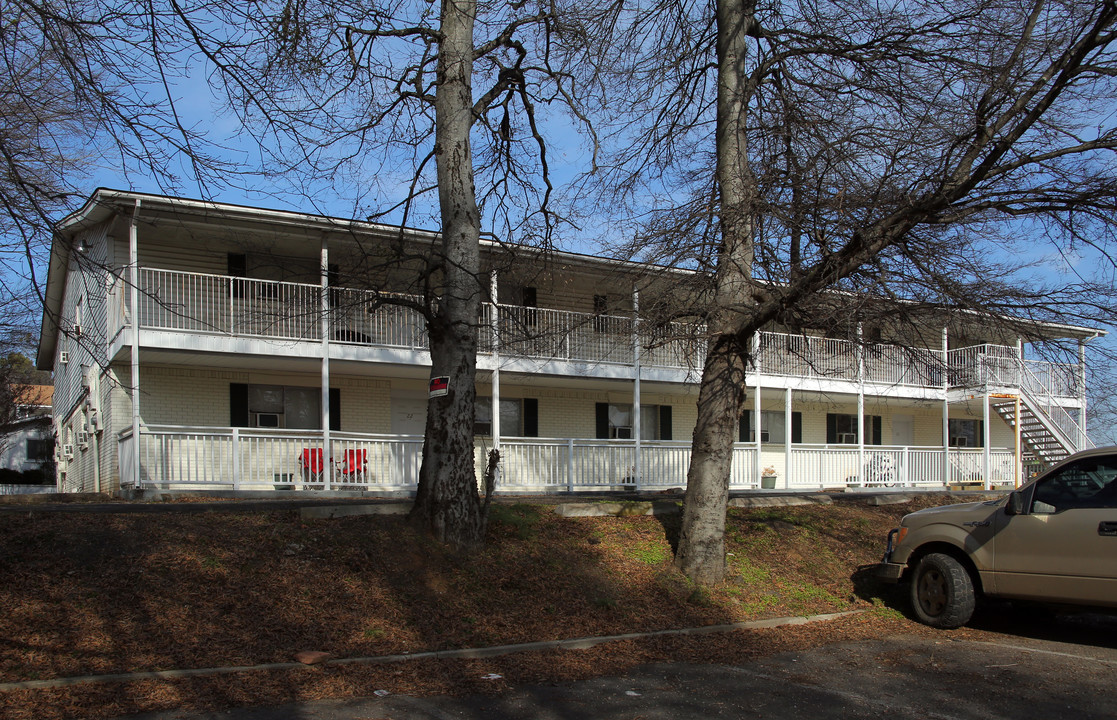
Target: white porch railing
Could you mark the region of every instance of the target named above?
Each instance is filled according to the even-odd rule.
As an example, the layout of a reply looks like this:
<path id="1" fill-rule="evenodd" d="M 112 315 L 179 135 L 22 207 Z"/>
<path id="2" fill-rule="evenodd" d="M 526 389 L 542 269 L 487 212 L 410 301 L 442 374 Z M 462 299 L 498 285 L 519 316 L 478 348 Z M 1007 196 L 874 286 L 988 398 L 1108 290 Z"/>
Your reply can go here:
<path id="1" fill-rule="evenodd" d="M 419 436 L 365 435 L 331 432 L 330 452 L 325 454 L 320 432 L 304 431 L 156 426 L 141 431 L 139 477 L 141 486 L 171 489 L 312 490 L 410 490 L 417 486 L 423 439 Z M 690 444 L 678 441 L 642 441 L 637 465 L 635 441 L 617 440 L 512 438 L 501 441 L 502 459 L 498 489 L 509 491 L 535 491 L 684 488 L 690 459 Z M 866 446 L 863 466 L 856 446 L 793 445 L 789 473 L 782 445 L 761 448 L 761 464 L 777 473 L 775 487 L 801 490 L 850 487 L 941 487 L 945 484 L 984 482 L 982 449 L 952 449 L 947 455 L 942 448 Z M 754 444 L 738 444 L 734 449 L 730 483 L 734 489 L 760 488 Z M 991 484 L 1012 485 L 1015 454 L 1006 450 L 991 450 Z M 129 431 L 119 437 L 122 486 L 132 486 Z M 483 465 L 487 448 L 479 445 L 476 455 L 479 472 Z"/>
<path id="2" fill-rule="evenodd" d="M 863 362 L 866 382 L 888 385 L 903 385 L 925 387 L 941 387 L 944 364 L 942 351 L 877 344 L 862 345 L 852 341 L 788 334 L 764 332 L 760 334 L 760 372 L 767 375 L 828 378 L 855 381 L 859 380 L 859 368 Z"/>
<path id="3" fill-rule="evenodd" d="M 321 433 L 312 431 L 152 426 L 141 430 L 140 457 L 140 482 L 142 486 L 165 488 L 219 488 L 251 490 L 289 489 L 412 489 L 417 484 L 422 444 L 422 436 L 373 436 L 331 431 L 331 453 L 324 453 Z M 130 431 L 120 437 L 122 486 L 130 486 L 133 475 L 129 460 Z"/>
<path id="4" fill-rule="evenodd" d="M 1079 366 L 1032 360 L 1020 361 L 1018 349 L 1014 347 L 984 344 L 949 351 L 948 358 L 951 385 L 955 387 L 973 387 L 987 384 L 1010 387 L 1021 387 L 1038 398 L 1076 398 L 1084 396 L 1084 388 L 1080 387 Z"/>
<path id="5" fill-rule="evenodd" d="M 523 306 L 499 305 L 499 322 L 500 352 L 516 356 L 594 362 L 609 362 L 631 364 L 634 358 L 633 343 L 633 318 L 607 315 L 597 315 Z"/>
<path id="6" fill-rule="evenodd" d="M 1040 398 L 1082 398 L 1078 365 L 1019 360 L 1018 348 L 986 344 L 948 351 L 873 344 L 795 334 L 761 332 L 758 359 L 761 374 L 859 382 L 862 367 L 866 383 L 941 389 L 946 379 L 951 387 L 999 386 L 1021 387 Z M 144 329 L 304 341 L 321 339 L 321 287 L 314 285 L 141 268 L 139 321 Z M 703 364 L 706 340 L 701 326 L 673 323 L 663 326 L 636 322 L 632 317 L 583 313 L 499 304 L 497 350 L 506 355 L 594 363 L 634 363 L 637 329 L 645 367 L 700 368 Z M 328 288 L 329 330 L 333 342 L 426 350 L 428 342 L 423 316 L 405 303 L 420 304 L 420 297 L 347 288 Z M 492 350 L 492 305 L 484 304 L 478 321 L 480 350 Z M 109 337 L 122 327 L 129 313 L 114 311 Z M 113 294 L 127 304 L 127 292 Z"/>

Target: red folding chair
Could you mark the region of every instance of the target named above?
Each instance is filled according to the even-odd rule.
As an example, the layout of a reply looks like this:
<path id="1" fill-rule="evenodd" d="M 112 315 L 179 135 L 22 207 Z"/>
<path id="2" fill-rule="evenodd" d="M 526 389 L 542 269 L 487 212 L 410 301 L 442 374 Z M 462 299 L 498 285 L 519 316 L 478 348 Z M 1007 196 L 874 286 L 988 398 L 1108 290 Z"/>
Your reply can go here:
<path id="1" fill-rule="evenodd" d="M 347 449 L 343 459 L 339 465 L 339 472 L 343 482 L 352 483 L 363 483 L 365 479 L 367 463 L 367 449 Z"/>
<path id="2" fill-rule="evenodd" d="M 325 469 L 324 458 L 324 452 L 322 448 L 304 448 L 299 456 L 299 461 L 304 482 L 311 483 L 319 483 L 323 482 L 323 474 Z"/>

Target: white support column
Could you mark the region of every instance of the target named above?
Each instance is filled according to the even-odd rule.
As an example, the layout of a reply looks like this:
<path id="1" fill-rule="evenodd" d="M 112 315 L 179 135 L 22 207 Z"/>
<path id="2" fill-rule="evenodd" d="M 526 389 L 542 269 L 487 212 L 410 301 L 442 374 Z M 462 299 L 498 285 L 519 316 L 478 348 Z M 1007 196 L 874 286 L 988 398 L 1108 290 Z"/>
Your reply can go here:
<path id="1" fill-rule="evenodd" d="M 789 386 L 785 391 L 785 436 L 784 440 L 785 448 L 784 489 L 790 489 L 791 482 L 792 450 L 791 446 L 793 434 L 792 433 L 792 390 Z"/>
<path id="2" fill-rule="evenodd" d="M 1020 487 L 1024 482 L 1023 472 L 1022 453 L 1021 418 L 1021 399 L 1019 394 L 1017 394 L 1014 401 L 1015 422 L 1014 427 L 1015 432 L 1014 487 Z"/>
<path id="3" fill-rule="evenodd" d="M 865 429 L 864 424 L 865 402 L 865 393 L 864 386 L 865 380 L 864 363 L 863 328 L 860 321 L 857 326 L 857 344 L 856 348 L 858 367 L 858 392 L 857 415 L 858 461 L 858 468 L 857 473 L 861 487 L 866 487 L 868 479 L 865 469 Z"/>
<path id="4" fill-rule="evenodd" d="M 753 430 L 755 442 L 754 478 L 759 485 L 762 472 L 762 424 L 761 420 L 762 398 L 762 383 L 761 374 L 762 370 L 759 356 L 760 342 L 760 333 L 755 332 L 751 342 L 754 377 Z"/>
<path id="5" fill-rule="evenodd" d="M 233 426 L 231 434 L 231 442 L 232 456 L 231 469 L 233 490 L 240 490 L 240 450 L 239 445 L 240 441 L 239 434 L 240 428 Z"/>
<path id="6" fill-rule="evenodd" d="M 500 370 L 499 339 L 498 273 L 494 268 L 490 274 L 491 315 L 490 326 L 493 369 L 492 374 L 492 393 L 491 401 L 493 449 L 499 452 L 501 447 L 500 406 Z M 498 482 L 503 459 L 496 467 L 494 478 L 494 482 Z"/>
<path id="7" fill-rule="evenodd" d="M 943 381 L 943 404 L 942 421 L 943 455 L 943 483 L 944 487 L 948 486 L 950 481 L 949 416 L 950 367 L 949 354 L 948 329 L 944 326 L 942 332 Z"/>
<path id="8" fill-rule="evenodd" d="M 139 379 L 140 359 L 139 355 L 140 343 L 140 318 L 138 264 L 138 217 L 141 207 L 141 200 L 136 198 L 129 229 L 129 271 L 131 318 L 130 382 L 132 393 L 132 443 L 133 487 L 137 490 L 142 489 L 141 456 L 141 444 L 140 383 Z"/>
<path id="9" fill-rule="evenodd" d="M 320 307 L 321 363 L 321 421 L 323 445 L 322 452 L 323 465 L 322 470 L 324 490 L 330 490 L 334 469 L 332 454 L 330 430 L 330 346 L 329 338 L 331 328 L 330 321 L 330 303 L 328 238 L 323 234 L 320 249 L 320 284 L 321 290 Z"/>
<path id="10" fill-rule="evenodd" d="M 575 454 L 574 439 L 570 437 L 567 442 L 567 488 L 569 492 L 573 492 L 575 485 L 575 461 L 574 456 Z"/>
<path id="11" fill-rule="evenodd" d="M 642 462 L 641 456 L 642 434 L 641 387 L 641 358 L 639 336 L 639 288 L 633 287 L 633 334 L 632 338 L 634 363 L 633 417 L 633 430 L 635 441 L 635 458 L 634 462 L 635 488 L 639 492 L 642 479 Z"/>
<path id="12" fill-rule="evenodd" d="M 1025 376 L 1025 353 L 1024 340 L 1021 336 L 1017 338 L 1017 359 L 1014 407 L 1014 467 L 1013 471 L 1014 481 L 1014 487 L 1019 487 L 1024 483 L 1023 471 L 1021 421 L 1021 394 L 1024 388 Z"/>
<path id="13" fill-rule="evenodd" d="M 1079 417 L 1079 423 L 1080 432 L 1078 440 L 1078 449 L 1081 450 L 1088 448 L 1087 416 L 1086 373 L 1086 339 L 1081 339 L 1078 343 L 1078 352 L 1079 372 L 1077 394 L 1080 400 Z"/>
<path id="14" fill-rule="evenodd" d="M 990 454 L 991 450 L 991 426 L 990 397 L 988 385 L 986 384 L 982 395 L 983 403 L 983 465 L 984 487 L 985 491 L 991 489 L 991 458 Z"/>

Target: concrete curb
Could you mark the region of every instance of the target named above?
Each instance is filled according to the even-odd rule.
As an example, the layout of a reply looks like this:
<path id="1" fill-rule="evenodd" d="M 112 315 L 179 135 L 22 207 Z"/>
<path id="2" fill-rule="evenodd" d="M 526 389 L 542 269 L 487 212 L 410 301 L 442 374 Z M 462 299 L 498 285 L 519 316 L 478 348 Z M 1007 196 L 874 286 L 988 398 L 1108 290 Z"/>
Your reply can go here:
<path id="1" fill-rule="evenodd" d="M 328 519 L 353 516 L 378 515 L 406 515 L 410 510 L 413 503 L 409 502 L 386 503 L 367 505 L 344 505 L 305 507 L 300 508 L 300 517 L 304 520 L 311 520 Z"/>
<path id="2" fill-rule="evenodd" d="M 555 506 L 554 512 L 563 517 L 617 517 L 678 514 L 681 510 L 682 498 L 677 500 L 606 502 L 564 503 Z M 741 508 L 784 507 L 814 505 L 831 505 L 834 499 L 828 495 L 779 495 L 729 498 L 728 507 Z M 897 502 L 906 502 L 906 498 Z"/>
<path id="3" fill-rule="evenodd" d="M 575 650 L 592 648 L 597 645 L 628 640 L 667 636 L 697 635 L 753 629 L 762 629 L 810 624 L 860 614 L 865 611 L 857 610 L 810 616 L 787 617 L 699 627 L 527 643 L 485 647 L 376 656 L 333 659 L 313 665 L 296 662 L 263 664 L 259 665 L 107 674 L 28 681 L 0 683 L 0 692 L 33 689 L 47 689 L 94 683 L 131 682 L 145 680 L 168 680 L 256 671 L 293 670 L 330 665 L 371 664 L 384 664 L 433 659 L 479 659 L 519 653 L 557 649 Z"/>

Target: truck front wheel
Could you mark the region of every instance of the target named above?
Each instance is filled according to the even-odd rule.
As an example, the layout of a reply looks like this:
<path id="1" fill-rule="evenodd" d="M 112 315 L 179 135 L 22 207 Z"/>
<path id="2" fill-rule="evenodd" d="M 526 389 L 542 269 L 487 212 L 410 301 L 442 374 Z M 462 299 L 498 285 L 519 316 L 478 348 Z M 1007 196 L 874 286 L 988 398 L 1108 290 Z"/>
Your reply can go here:
<path id="1" fill-rule="evenodd" d="M 972 616 L 976 601 L 973 583 L 965 567 L 955 558 L 943 553 L 931 553 L 922 558 L 915 569 L 910 588 L 912 607 L 915 615 L 919 621 L 936 628 L 951 629 L 964 625 Z"/>

